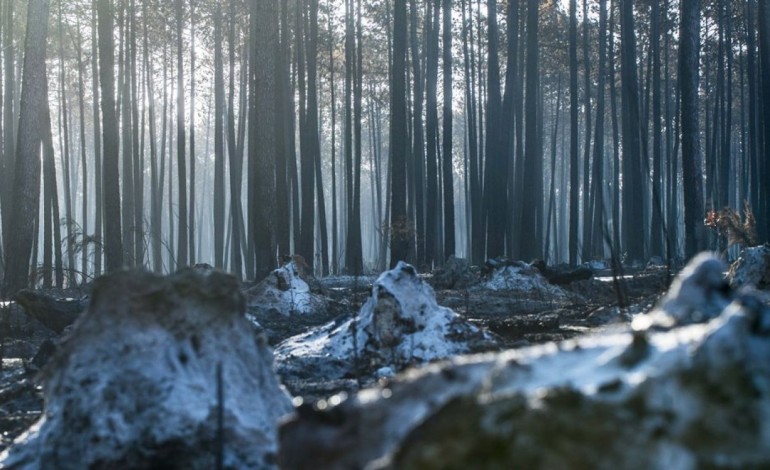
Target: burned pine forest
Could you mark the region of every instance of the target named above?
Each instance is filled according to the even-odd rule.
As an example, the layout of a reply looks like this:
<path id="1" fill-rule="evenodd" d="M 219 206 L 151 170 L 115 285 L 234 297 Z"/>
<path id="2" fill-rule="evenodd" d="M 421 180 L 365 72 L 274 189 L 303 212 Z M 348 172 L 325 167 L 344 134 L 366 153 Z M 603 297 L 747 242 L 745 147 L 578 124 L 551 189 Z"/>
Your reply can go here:
<path id="1" fill-rule="evenodd" d="M 0 468 L 770 468 L 770 193 L 770 1 L 751 0 L 0 0 Z"/>
<path id="2" fill-rule="evenodd" d="M 204 262 L 247 279 L 259 279 L 289 255 L 300 255 L 317 275 L 375 273 L 404 260 L 427 270 L 442 266 L 453 255 L 477 265 L 496 257 L 576 265 L 598 259 L 630 264 L 658 257 L 676 264 L 705 248 L 722 251 L 749 235 L 753 244 L 767 240 L 769 212 L 767 189 L 770 110 L 764 91 L 769 80 L 768 13 L 763 2 L 693 1 L 337 1 L 251 1 L 4 1 L 0 24 L 2 46 L 2 280 L 6 295 L 31 286 L 73 286 L 123 267 L 139 266 L 161 273 Z M 747 222 L 751 233 L 738 233 Z"/>

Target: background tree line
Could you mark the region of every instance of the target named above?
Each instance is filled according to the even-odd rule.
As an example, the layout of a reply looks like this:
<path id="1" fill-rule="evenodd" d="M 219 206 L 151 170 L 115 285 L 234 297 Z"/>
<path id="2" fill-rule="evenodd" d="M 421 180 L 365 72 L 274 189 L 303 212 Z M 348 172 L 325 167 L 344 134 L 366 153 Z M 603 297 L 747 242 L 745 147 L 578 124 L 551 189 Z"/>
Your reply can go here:
<path id="1" fill-rule="evenodd" d="M 440 265 L 453 254 L 479 262 L 494 256 L 576 263 L 596 259 L 635 261 L 654 256 L 680 260 L 703 248 L 726 248 L 702 226 L 706 210 L 749 205 L 755 212 L 760 241 L 768 239 L 770 209 L 767 180 L 770 134 L 770 6 L 756 0 L 539 0 L 6 0 L 0 7 L 0 149 L 0 269 L 6 294 L 30 285 L 72 285 L 123 266 L 144 266 L 160 273 L 203 261 L 251 279 L 263 276 L 285 255 L 298 253 L 320 274 L 378 271 L 402 258 L 425 268 Z"/>

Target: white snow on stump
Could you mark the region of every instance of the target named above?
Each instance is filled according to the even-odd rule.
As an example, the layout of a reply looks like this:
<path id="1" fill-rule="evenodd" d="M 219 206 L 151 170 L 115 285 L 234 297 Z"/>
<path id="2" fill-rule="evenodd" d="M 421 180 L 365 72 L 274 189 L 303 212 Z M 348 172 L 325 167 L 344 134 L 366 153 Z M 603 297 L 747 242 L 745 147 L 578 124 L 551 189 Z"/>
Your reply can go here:
<path id="1" fill-rule="evenodd" d="M 471 351 L 481 343 L 491 344 L 489 337 L 476 327 L 464 322 L 453 310 L 438 305 L 432 288 L 418 276 L 414 267 L 400 261 L 395 268 L 382 274 L 374 283 L 371 295 L 356 317 L 336 321 L 314 330 L 288 339 L 277 346 L 275 353 L 280 375 L 308 374 L 308 368 L 329 379 L 356 372 L 359 366 L 364 367 L 366 373 L 387 367 L 398 371 L 408 365 L 436 360 Z"/>
<path id="2" fill-rule="evenodd" d="M 632 327 L 637 330 L 645 330 L 652 327 L 665 329 L 675 326 L 702 322 L 715 318 L 726 308 L 733 298 L 730 288 L 724 276 L 726 265 L 715 253 L 704 252 L 694 257 L 673 281 L 669 290 L 656 307 L 651 312 L 637 315 L 633 320 Z"/>
<path id="3" fill-rule="evenodd" d="M 309 285 L 303 278 L 305 268 L 295 259 L 274 270 L 267 277 L 254 287 L 246 291 L 248 308 L 255 308 L 267 312 L 272 310 L 286 316 L 294 314 L 306 314 L 316 312 L 326 307 L 326 302 L 323 297 L 313 294 Z"/>
<path id="4" fill-rule="evenodd" d="M 542 275 L 538 269 L 524 262 L 517 262 L 513 264 L 506 264 L 499 267 L 495 268 L 488 280 L 481 284 L 481 287 L 487 289 L 494 291 L 506 291 L 528 293 L 534 293 L 543 296 L 562 298 L 567 296 L 566 292 L 559 287 L 552 284 Z"/>
<path id="5" fill-rule="evenodd" d="M 728 279 L 733 287 L 749 286 L 762 289 L 770 289 L 770 246 L 766 245 L 762 245 L 744 249 L 741 253 L 740 257 L 732 264 L 728 272 Z"/>
<path id="6" fill-rule="evenodd" d="M 236 278 L 216 271 L 188 269 L 167 277 L 139 272 L 119 272 L 96 281 L 90 307 L 75 325 L 70 336 L 43 373 L 43 391 L 46 403 L 44 417 L 0 456 L 0 467 L 32 469 L 129 468 L 170 468 L 215 469 L 220 435 L 223 441 L 223 461 L 226 468 L 272 468 L 278 418 L 291 411 L 290 399 L 274 376 L 271 351 L 244 317 L 245 302 Z M 220 366 L 223 401 L 219 402 L 217 371 Z M 222 429 L 217 425 L 220 414 L 223 419 Z"/>

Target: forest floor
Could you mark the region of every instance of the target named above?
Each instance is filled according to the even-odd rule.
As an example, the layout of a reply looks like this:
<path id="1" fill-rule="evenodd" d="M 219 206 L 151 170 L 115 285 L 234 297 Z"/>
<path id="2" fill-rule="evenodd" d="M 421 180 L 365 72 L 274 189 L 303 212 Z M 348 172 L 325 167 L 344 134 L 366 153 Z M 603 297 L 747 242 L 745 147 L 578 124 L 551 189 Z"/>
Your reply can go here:
<path id="1" fill-rule="evenodd" d="M 665 266 L 655 266 L 641 269 L 627 269 L 621 281 L 625 294 L 625 307 L 619 309 L 619 300 L 612 274 L 607 271 L 597 271 L 591 279 L 578 281 L 558 287 L 558 291 L 548 289 L 514 290 L 502 288 L 491 289 L 479 279 L 462 288 L 446 288 L 430 274 L 421 276 L 434 287 L 438 304 L 452 309 L 469 322 L 484 328 L 492 333 L 501 349 L 514 348 L 566 339 L 615 324 L 627 324 L 632 314 L 650 310 L 672 280 Z M 41 416 L 43 409 L 42 389 L 36 379 L 40 365 L 51 352 L 51 342 L 57 340 L 58 335 L 24 313 L 23 309 L 14 303 L 0 304 L 0 352 L 2 356 L 2 370 L 0 374 L 0 451 L 6 447 Z M 352 277 L 338 276 L 319 279 L 316 286 L 327 300 L 327 307 L 320 313 L 286 316 L 276 312 L 259 315 L 258 320 L 268 336 L 269 341 L 273 346 L 285 339 L 338 318 L 355 314 L 369 296 L 375 276 Z M 309 384 L 289 389 L 292 394 L 316 399 L 334 391 L 334 384 Z M 80 291 L 46 291 L 47 295 L 75 298 L 88 292 Z"/>

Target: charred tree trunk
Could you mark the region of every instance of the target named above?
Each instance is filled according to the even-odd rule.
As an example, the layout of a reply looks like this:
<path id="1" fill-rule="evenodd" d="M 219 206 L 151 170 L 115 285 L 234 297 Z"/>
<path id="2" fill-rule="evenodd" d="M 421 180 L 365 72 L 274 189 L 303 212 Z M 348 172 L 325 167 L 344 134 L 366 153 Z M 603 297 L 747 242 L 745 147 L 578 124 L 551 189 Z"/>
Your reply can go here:
<path id="1" fill-rule="evenodd" d="M 122 242 L 121 219 L 121 203 L 119 187 L 119 171 L 118 167 L 119 155 L 118 147 L 119 141 L 114 89 L 113 5 L 111 0 L 98 0 L 99 67 L 102 103 L 101 109 L 102 115 L 103 143 L 103 174 L 102 178 L 103 188 L 110 188 L 103 193 L 104 231 L 104 243 L 105 267 L 107 272 L 113 272 L 123 267 L 124 262 Z"/>
<path id="2" fill-rule="evenodd" d="M 30 259 L 35 232 L 35 225 L 39 214 L 41 153 L 42 133 L 47 105 L 46 98 L 46 44 L 48 29 L 49 0 L 29 0 L 24 62 L 22 77 L 21 112 L 19 122 L 19 132 L 15 160 L 11 213 L 12 231 L 7 234 L 7 244 L 4 283 L 4 293 L 7 295 L 28 287 L 30 282 Z"/>
<path id="3" fill-rule="evenodd" d="M 455 225 L 454 202 L 453 155 L 452 145 L 453 135 L 453 124 L 452 61 L 452 0 L 443 0 L 443 85 L 443 138 L 442 142 L 443 154 L 442 166 L 443 172 L 443 203 L 444 225 L 444 251 L 441 263 L 455 254 Z"/>
<path id="4" fill-rule="evenodd" d="M 700 0 L 682 0 L 681 11 L 679 68 L 679 76 L 681 91 L 682 160 L 685 224 L 685 253 L 688 258 L 693 256 L 704 247 L 702 219 L 704 206 L 702 180 L 702 161 L 699 138 L 698 99 L 700 40 Z"/>
<path id="5" fill-rule="evenodd" d="M 394 229 L 400 226 L 406 226 L 410 223 L 406 211 L 406 165 L 408 149 L 407 128 L 407 110 L 406 106 L 407 98 L 406 73 L 407 26 L 407 15 L 406 0 L 394 0 L 392 84 L 391 89 L 391 120 L 390 143 L 392 155 L 391 160 L 392 168 L 390 178 L 391 189 L 390 193 L 391 201 L 391 253 L 390 268 L 394 267 L 397 262 L 406 258 L 408 251 L 408 237 L 402 232 Z"/>

